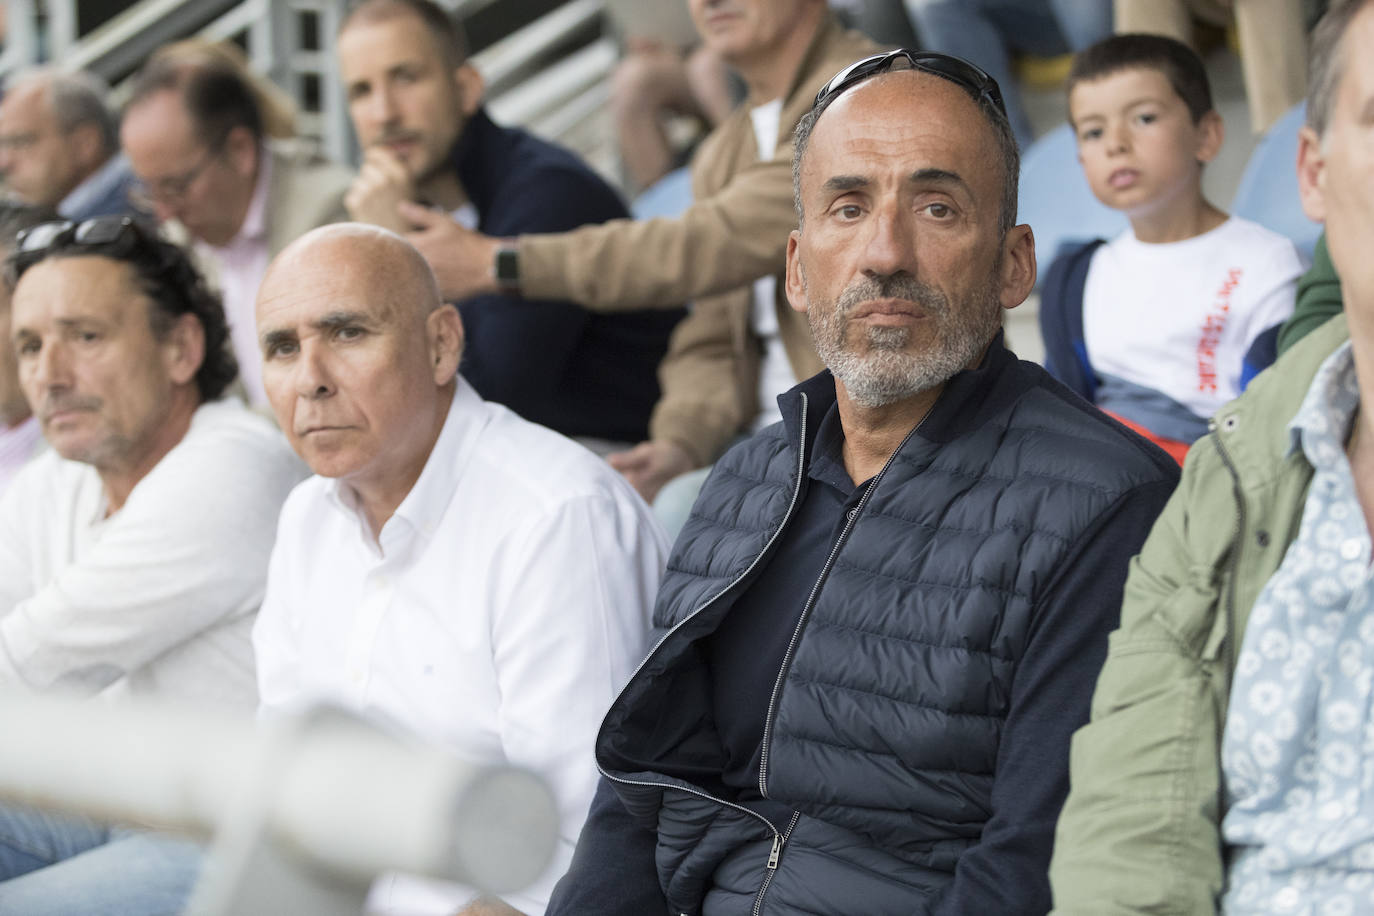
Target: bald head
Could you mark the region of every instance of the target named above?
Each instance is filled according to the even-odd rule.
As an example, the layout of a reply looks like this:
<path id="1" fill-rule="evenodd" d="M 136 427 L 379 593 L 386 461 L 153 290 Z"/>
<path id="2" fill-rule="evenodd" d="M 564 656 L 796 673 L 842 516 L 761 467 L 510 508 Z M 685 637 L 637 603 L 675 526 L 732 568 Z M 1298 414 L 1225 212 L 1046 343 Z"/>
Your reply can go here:
<path id="1" fill-rule="evenodd" d="M 299 238 L 284 249 L 270 265 L 259 290 L 259 306 L 301 284 L 303 276 L 348 276 L 350 281 L 368 284 L 383 298 L 396 299 L 400 308 L 413 310 L 422 317 L 443 304 L 433 271 L 417 250 L 397 234 L 379 227 L 360 223 L 340 223 L 320 227 Z"/>
<path id="2" fill-rule="evenodd" d="M 421 255 L 402 238 L 384 229 L 357 224 L 338 224 L 315 230 L 290 245 L 271 264 L 258 293 L 257 319 L 265 389 L 282 428 L 298 453 L 317 474 L 350 480 L 366 502 L 369 488 L 407 491 L 427 458 L 452 400 L 464 334 L 456 309 L 442 302 L 433 273 Z"/>

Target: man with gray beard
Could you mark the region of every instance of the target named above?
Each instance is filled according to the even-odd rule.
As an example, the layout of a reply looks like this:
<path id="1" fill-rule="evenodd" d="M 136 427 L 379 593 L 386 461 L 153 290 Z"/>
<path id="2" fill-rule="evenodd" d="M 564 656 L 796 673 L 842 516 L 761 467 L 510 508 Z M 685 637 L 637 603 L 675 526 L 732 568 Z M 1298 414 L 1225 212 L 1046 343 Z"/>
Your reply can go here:
<path id="1" fill-rule="evenodd" d="M 572 865 L 549 906 L 548 914 L 701 913 L 1042 914 L 1051 906 L 1046 875 L 1055 821 L 1067 788 L 1068 738 L 1088 717 L 1088 700 L 1119 606 L 1128 561 L 1178 479 L 1173 461 L 1004 348 L 1000 315 L 1026 298 L 1036 278 L 1032 233 L 1015 222 L 1017 152 L 995 82 L 962 60 L 897 50 L 852 64 L 829 83 L 797 128 L 793 176 L 800 227 L 789 238 L 785 289 L 792 307 L 806 314 L 827 369 L 780 398 L 783 421 L 736 446 L 718 462 L 673 550 L 655 609 L 655 625 L 668 631 L 612 706 L 600 730 L 596 758 L 604 776 Z"/>

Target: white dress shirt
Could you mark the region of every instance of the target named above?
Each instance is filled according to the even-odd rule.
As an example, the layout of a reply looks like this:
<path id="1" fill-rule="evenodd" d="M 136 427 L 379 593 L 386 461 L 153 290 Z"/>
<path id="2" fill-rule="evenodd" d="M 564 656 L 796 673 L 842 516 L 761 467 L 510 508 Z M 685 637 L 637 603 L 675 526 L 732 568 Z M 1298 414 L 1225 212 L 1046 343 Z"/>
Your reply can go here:
<path id="1" fill-rule="evenodd" d="M 262 598 L 277 512 L 290 489 L 306 475 L 279 432 L 235 398 L 200 405 L 185 436 L 136 484 L 121 509 L 108 515 L 104 488 L 94 467 L 47 452 L 26 466 L 0 501 L 0 685 L 159 694 L 251 706 L 256 698 L 250 636 L 253 615 Z"/>
<path id="2" fill-rule="evenodd" d="M 528 916 L 542 915 L 553 885 L 566 868 L 597 781 L 592 742 L 606 710 L 645 652 L 651 607 L 666 555 L 667 543 L 646 505 L 619 475 L 581 446 L 480 397 L 461 378 L 445 424 L 418 481 L 374 540 L 350 488 L 338 481 L 313 477 L 294 490 L 283 509 L 265 602 L 253 635 L 264 711 L 328 700 L 400 726 L 469 760 L 520 764 L 544 776 L 557 798 L 562 825 L 554 864 L 537 885 L 505 899 Z M 471 889 L 387 875 L 373 888 L 372 907 L 386 913 L 452 913 L 474 895 Z"/>

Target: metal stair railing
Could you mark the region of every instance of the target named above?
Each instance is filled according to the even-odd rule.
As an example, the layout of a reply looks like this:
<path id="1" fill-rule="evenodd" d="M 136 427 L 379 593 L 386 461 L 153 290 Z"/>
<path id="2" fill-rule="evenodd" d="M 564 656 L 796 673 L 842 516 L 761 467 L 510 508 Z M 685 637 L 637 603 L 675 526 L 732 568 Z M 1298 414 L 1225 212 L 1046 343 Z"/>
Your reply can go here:
<path id="1" fill-rule="evenodd" d="M 67 68 L 92 70 L 114 84 L 128 77 L 157 46 L 192 35 L 235 40 L 245 47 L 251 65 L 287 91 L 298 104 L 301 133 L 318 139 L 326 154 L 345 162 L 357 161 L 357 153 L 333 56 L 333 41 L 344 6 L 343 0 L 140 0 L 85 35 L 77 36 L 76 0 L 9 0 L 7 43 L 0 57 L 0 78 L 45 57 Z M 548 139 L 563 140 L 595 164 L 604 165 L 611 157 L 610 127 L 587 130 L 587 121 L 604 118 L 610 74 L 619 52 L 603 23 L 603 0 L 567 0 L 531 21 L 513 23 L 509 32 L 473 56 L 488 84 L 488 105 L 501 123 L 523 126 Z M 444 4 L 464 20 L 480 15 L 489 20 L 500 0 L 450 0 Z"/>

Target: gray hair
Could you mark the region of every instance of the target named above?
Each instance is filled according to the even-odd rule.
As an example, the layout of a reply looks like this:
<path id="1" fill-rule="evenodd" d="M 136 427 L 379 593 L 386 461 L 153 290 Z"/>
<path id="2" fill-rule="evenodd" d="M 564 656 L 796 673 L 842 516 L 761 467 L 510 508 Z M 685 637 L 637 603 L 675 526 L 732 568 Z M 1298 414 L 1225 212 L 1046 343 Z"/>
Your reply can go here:
<path id="1" fill-rule="evenodd" d="M 1308 93 L 1306 115 L 1306 124 L 1320 137 L 1324 136 L 1329 122 L 1337 88 L 1343 75 L 1345 50 L 1342 40 L 1351 20 L 1367 5 L 1367 0 L 1332 0 L 1327 11 L 1314 28 L 1310 36 L 1309 51 Z"/>
<path id="2" fill-rule="evenodd" d="M 59 131 L 66 133 L 86 124 L 94 124 L 99 129 L 104 151 L 110 156 L 119 149 L 118 121 L 115 113 L 107 102 L 110 87 L 101 77 L 86 71 L 65 71 L 49 65 L 24 71 L 8 86 L 11 92 L 28 84 L 46 89 L 48 104 Z"/>
<path id="3" fill-rule="evenodd" d="M 1020 154 L 1018 145 L 1009 122 L 987 98 L 977 98 L 977 105 L 987 123 L 994 129 L 1003 170 L 1003 191 L 999 219 L 999 232 L 1002 237 L 1016 225 L 1019 188 Z M 799 121 L 794 133 L 792 167 L 794 202 L 799 227 L 804 223 L 800 181 L 802 163 L 815 125 L 820 116 L 834 100 L 845 93 L 829 96 L 821 106 L 812 108 Z M 939 75 L 929 74 L 933 79 L 942 79 Z"/>

